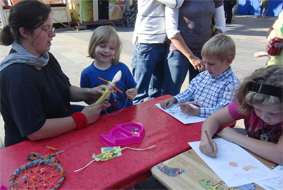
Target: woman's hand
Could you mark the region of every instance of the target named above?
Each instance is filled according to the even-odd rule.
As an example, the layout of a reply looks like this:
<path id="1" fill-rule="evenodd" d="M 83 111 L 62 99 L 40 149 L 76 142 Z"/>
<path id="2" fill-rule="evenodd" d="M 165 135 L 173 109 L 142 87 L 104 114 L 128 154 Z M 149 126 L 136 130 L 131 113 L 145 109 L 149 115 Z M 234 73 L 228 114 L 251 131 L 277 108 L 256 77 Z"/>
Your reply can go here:
<path id="1" fill-rule="evenodd" d="M 88 91 L 89 97 L 86 101 L 85 99 L 85 102 L 90 105 L 91 104 L 95 103 L 102 95 L 105 91 L 107 87 L 106 85 L 100 85 L 98 86 L 93 88 L 89 88 Z M 108 99 L 109 99 L 109 97 L 105 98 Z"/>
<path id="2" fill-rule="evenodd" d="M 99 99 L 102 94 L 103 94 L 107 87 L 106 85 L 100 85 L 96 87 L 90 89 L 90 93 L 93 99 Z"/>
<path id="3" fill-rule="evenodd" d="M 176 98 L 172 97 L 170 98 L 165 100 L 160 103 L 160 106 L 164 109 L 171 107 L 171 106 L 173 103 L 177 103 L 178 102 Z"/>
<path id="4" fill-rule="evenodd" d="M 171 39 L 171 41 L 175 46 L 190 62 L 194 68 L 194 69 L 199 71 L 200 72 L 204 70 L 205 70 L 205 66 L 202 60 L 195 56 L 188 46 L 187 45 L 182 36 L 180 33 L 176 33 Z"/>
<path id="5" fill-rule="evenodd" d="M 110 103 L 106 101 L 102 101 L 101 103 L 95 106 L 89 105 L 91 106 L 86 106 L 81 112 L 86 116 L 88 123 L 89 124 L 94 123 L 98 118 L 102 109 L 107 108 L 111 105 Z"/>
<path id="6" fill-rule="evenodd" d="M 131 100 L 133 100 L 137 94 L 137 88 L 136 87 L 134 88 L 128 89 L 126 92 L 126 96 Z"/>
<path id="7" fill-rule="evenodd" d="M 209 137 L 211 142 L 212 142 L 213 147 L 213 151 L 212 148 L 207 137 L 203 138 L 202 138 L 199 148 L 201 152 L 211 157 L 217 158 L 216 157 L 218 149 L 217 144 Z"/>
<path id="8" fill-rule="evenodd" d="M 98 99 L 99 99 L 102 94 L 103 94 L 107 87 L 106 85 L 102 85 L 92 88 L 82 88 L 70 85 L 70 100 L 75 102 L 80 101 L 84 101 L 89 104 L 94 102 Z"/>
<path id="9" fill-rule="evenodd" d="M 197 57 L 195 56 L 191 56 L 193 57 L 189 58 L 190 63 L 191 63 L 195 70 L 198 70 L 200 72 L 205 70 L 205 66 L 203 61 Z"/>

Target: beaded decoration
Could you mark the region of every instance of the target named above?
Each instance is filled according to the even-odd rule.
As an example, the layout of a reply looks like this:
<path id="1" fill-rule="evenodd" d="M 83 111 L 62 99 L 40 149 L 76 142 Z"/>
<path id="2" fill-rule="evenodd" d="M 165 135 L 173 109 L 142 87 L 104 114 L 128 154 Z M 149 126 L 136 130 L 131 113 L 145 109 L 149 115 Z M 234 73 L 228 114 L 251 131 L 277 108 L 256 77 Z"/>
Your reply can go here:
<path id="1" fill-rule="evenodd" d="M 156 146 L 157 145 L 153 145 L 153 146 L 146 148 L 142 149 L 138 148 L 133 148 L 127 147 L 121 148 L 120 146 L 112 147 L 102 147 L 101 150 L 102 153 L 97 155 L 93 154 L 93 160 L 90 162 L 85 166 L 84 167 L 74 171 L 75 172 L 81 171 L 82 170 L 89 166 L 92 162 L 97 161 L 106 161 L 112 159 L 116 157 L 122 156 L 122 150 L 127 149 L 129 149 L 139 151 L 147 150 L 152 148 Z"/>
<path id="2" fill-rule="evenodd" d="M 55 190 L 61 187 L 66 177 L 65 171 L 64 170 L 62 166 L 58 163 L 58 159 L 51 158 L 51 159 L 44 160 L 38 159 L 30 162 L 17 169 L 16 170 L 11 176 L 10 180 L 9 181 L 9 187 L 11 190 L 22 189 L 50 189 Z"/>

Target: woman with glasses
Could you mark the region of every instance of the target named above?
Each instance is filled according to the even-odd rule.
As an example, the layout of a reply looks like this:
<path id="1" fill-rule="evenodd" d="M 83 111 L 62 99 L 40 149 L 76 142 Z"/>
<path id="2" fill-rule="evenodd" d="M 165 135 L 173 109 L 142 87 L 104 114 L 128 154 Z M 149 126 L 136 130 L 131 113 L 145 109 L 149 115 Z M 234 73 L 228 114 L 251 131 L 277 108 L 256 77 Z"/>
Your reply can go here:
<path id="1" fill-rule="evenodd" d="M 81 88 L 71 85 L 69 79 L 63 72 L 58 62 L 53 55 L 49 52 L 52 40 L 55 36 L 51 13 L 51 8 L 37 0 L 23 0 L 14 5 L 10 11 L 9 24 L 1 30 L 0 42 L 4 45 L 13 45 L 9 55 L 0 63 L 0 102 L 0 110 L 5 123 L 5 146 L 9 146 L 29 139 L 33 141 L 53 137 L 65 133 L 74 129 L 79 129 L 87 126 L 97 120 L 103 106 L 108 107 L 108 103 L 103 103 L 97 106 L 88 106 L 77 112 L 73 111 L 69 101 L 86 101 L 99 98 L 107 86 L 101 86 L 94 88 Z"/>

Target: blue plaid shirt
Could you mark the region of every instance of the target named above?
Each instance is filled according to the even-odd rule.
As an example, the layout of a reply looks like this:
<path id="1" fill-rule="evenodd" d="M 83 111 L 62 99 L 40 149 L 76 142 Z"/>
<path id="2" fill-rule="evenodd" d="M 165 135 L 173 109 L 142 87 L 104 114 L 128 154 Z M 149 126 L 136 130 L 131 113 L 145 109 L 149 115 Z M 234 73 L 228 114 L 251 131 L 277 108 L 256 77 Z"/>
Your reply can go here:
<path id="1" fill-rule="evenodd" d="M 189 87 L 185 91 L 180 93 L 174 97 L 179 101 L 193 101 L 202 99 L 206 100 L 196 103 L 196 104 L 200 106 L 199 111 L 199 117 L 207 117 L 231 103 L 237 87 L 239 86 L 240 82 L 230 67 L 230 69 L 223 73 L 215 77 L 211 77 L 208 71 L 204 71 L 199 74 L 190 82 Z"/>

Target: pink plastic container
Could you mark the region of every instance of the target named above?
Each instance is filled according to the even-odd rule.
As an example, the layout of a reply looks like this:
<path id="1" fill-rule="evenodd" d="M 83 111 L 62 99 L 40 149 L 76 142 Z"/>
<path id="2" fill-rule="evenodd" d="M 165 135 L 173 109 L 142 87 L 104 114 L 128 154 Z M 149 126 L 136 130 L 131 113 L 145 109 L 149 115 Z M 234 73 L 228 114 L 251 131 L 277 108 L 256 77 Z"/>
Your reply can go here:
<path id="1" fill-rule="evenodd" d="M 109 131 L 108 135 L 106 135 L 102 134 L 99 139 L 99 140 L 107 146 L 111 147 L 115 146 L 119 146 L 126 145 L 134 143 L 140 143 L 142 142 L 142 138 L 145 136 L 145 132 L 144 127 L 141 123 L 129 122 L 131 123 L 117 124 L 116 123 L 116 127 Z"/>

